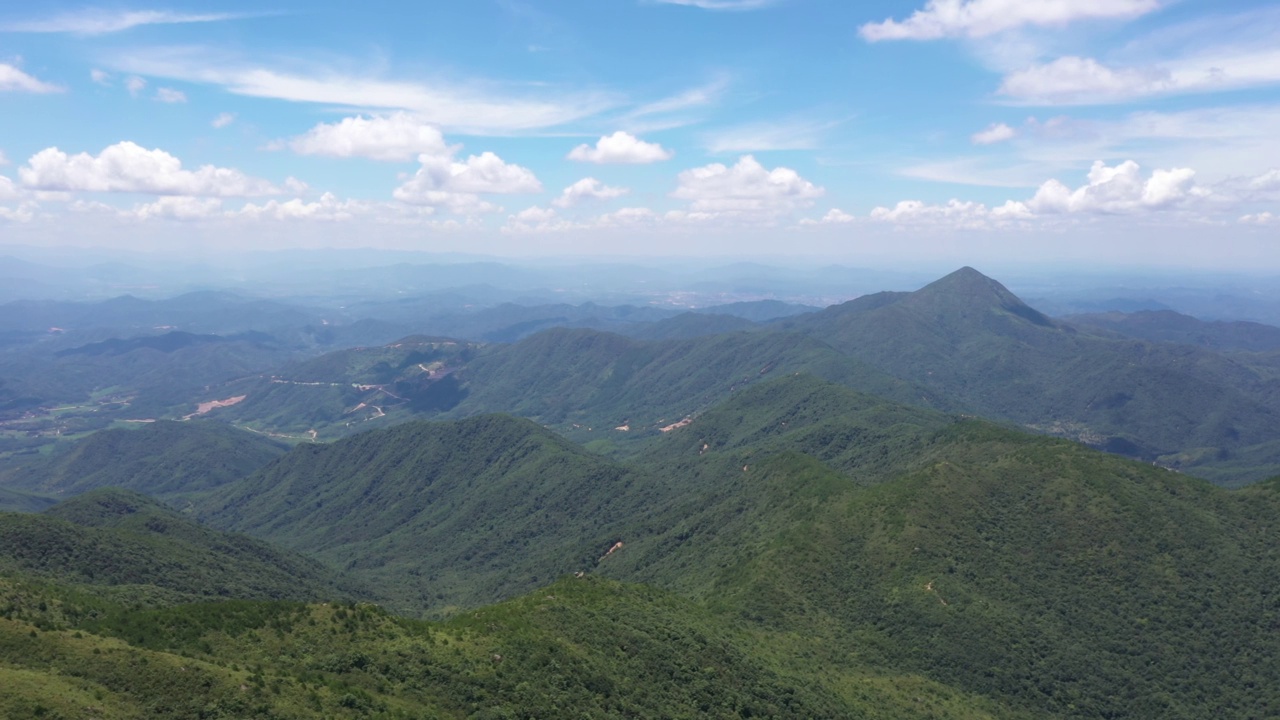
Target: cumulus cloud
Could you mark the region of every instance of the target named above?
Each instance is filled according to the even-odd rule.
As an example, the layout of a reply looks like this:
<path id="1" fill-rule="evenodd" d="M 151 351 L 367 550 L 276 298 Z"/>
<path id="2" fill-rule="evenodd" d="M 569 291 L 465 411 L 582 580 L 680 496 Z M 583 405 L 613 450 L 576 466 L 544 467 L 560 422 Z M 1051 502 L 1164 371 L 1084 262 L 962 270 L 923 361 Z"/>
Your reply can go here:
<path id="1" fill-rule="evenodd" d="M 1163 92 L 1173 87 L 1173 77 L 1168 71 L 1157 68 L 1110 68 L 1091 58 L 1066 56 L 1047 64 L 1034 66 L 1005 76 L 998 93 L 1028 103 L 1053 104 L 1083 104 L 1102 103 Z"/>
<path id="2" fill-rule="evenodd" d="M 1034 214 L 1024 203 L 1009 201 L 997 208 L 989 208 L 981 203 L 952 199 L 945 204 L 932 205 L 916 200 L 899 201 L 893 208 L 877 207 L 872 210 L 869 216 L 871 220 L 902 225 L 941 225 L 971 229 L 981 229 L 1018 220 L 1030 219 Z"/>
<path id="3" fill-rule="evenodd" d="M 0 220 L 15 222 L 30 222 L 35 216 L 38 206 L 33 202 L 28 201 L 20 204 L 16 207 L 10 207 L 0 206 Z"/>
<path id="4" fill-rule="evenodd" d="M 915 11 L 906 21 L 887 19 L 883 22 L 864 24 L 858 31 L 867 41 L 904 40 L 930 40 L 952 37 L 982 37 L 1025 26 L 1060 26 L 1081 20 L 1134 18 L 1160 8 L 1159 0 L 929 0 L 923 9 Z"/>
<path id="5" fill-rule="evenodd" d="M 155 100 L 164 103 L 183 103 L 187 102 L 187 96 L 181 91 L 170 88 L 161 87 L 157 89 L 155 96 Z"/>
<path id="6" fill-rule="evenodd" d="M 151 203 L 141 204 L 135 207 L 131 214 L 141 220 L 164 219 L 187 221 L 207 218 L 215 214 L 221 209 L 222 201 L 217 198 L 207 198 L 184 196 L 168 196 L 162 197 Z"/>
<path id="7" fill-rule="evenodd" d="M 368 213 L 373 207 L 370 203 L 354 200 L 341 200 L 331 193 L 324 193 L 317 201 L 309 202 L 296 198 L 286 201 L 271 200 L 261 205 L 247 204 L 234 215 L 252 219 L 297 220 L 309 220 L 338 222 L 351 220 L 359 215 Z"/>
<path id="8" fill-rule="evenodd" d="M 1208 191 L 1196 186 L 1194 180 L 1195 172 L 1188 168 L 1158 169 L 1144 179 L 1138 164 L 1130 160 L 1110 168 L 1101 161 L 1095 161 L 1087 177 L 1088 183 L 1074 190 L 1055 179 L 1044 182 L 1027 205 L 1035 213 L 1125 213 L 1134 211 L 1167 208 L 1191 199 L 1208 196 Z"/>
<path id="9" fill-rule="evenodd" d="M 329 124 L 319 124 L 306 133 L 291 140 L 288 146 L 296 153 L 307 155 L 322 155 L 334 157 L 362 157 L 383 161 L 408 161 L 421 154 L 444 156 L 452 152 L 439 129 L 407 113 L 400 112 L 385 116 L 364 117 L 360 116 L 345 118 L 338 122 Z"/>
<path id="10" fill-rule="evenodd" d="M 580 180 L 565 188 L 559 197 L 551 203 L 557 207 L 564 208 L 572 207 L 586 200 L 604 200 L 616 198 L 625 195 L 630 191 L 626 188 L 609 186 L 594 178 L 588 177 Z"/>
<path id="11" fill-rule="evenodd" d="M 1250 180 L 1249 184 L 1252 189 L 1260 191 L 1266 191 L 1280 189 L 1280 169 L 1271 169 L 1265 173 Z"/>
<path id="12" fill-rule="evenodd" d="M 446 207 L 454 213 L 471 214 L 500 211 L 499 207 L 480 199 L 481 194 L 513 194 L 541 192 L 542 184 L 530 170 L 521 166 L 507 163 L 491 151 L 469 156 L 464 163 L 452 159 L 452 148 L 449 155 L 437 155 L 421 154 L 418 159 L 420 166 L 416 173 L 393 192 L 395 199 L 412 204 Z"/>
<path id="13" fill-rule="evenodd" d="M 10 64 L 0 63 L 0 92 L 6 91 L 23 92 L 38 94 L 47 94 L 63 92 L 62 87 L 41 81 Z"/>
<path id="14" fill-rule="evenodd" d="M 228 112 L 222 112 L 213 119 L 210 124 L 214 129 L 222 129 L 232 124 L 236 119 L 236 114 Z"/>
<path id="15" fill-rule="evenodd" d="M 673 157 L 674 153 L 655 143 L 644 142 L 624 131 L 619 131 L 607 136 L 601 137 L 593 147 L 585 144 L 576 147 L 566 156 L 571 160 L 601 164 L 645 164 L 667 160 Z"/>
<path id="16" fill-rule="evenodd" d="M 1013 128 L 1003 123 L 997 123 L 991 125 L 987 128 L 971 136 L 971 142 L 980 145 L 988 145 L 1003 142 L 1011 139 L 1015 137 L 1017 133 Z"/>
<path id="17" fill-rule="evenodd" d="M 823 195 L 824 189 L 803 178 L 794 170 L 782 166 L 768 171 L 752 156 L 744 155 L 731 168 L 718 163 L 683 171 L 678 176 L 678 186 L 671 197 L 689 201 L 692 212 L 723 213 L 775 214 L 811 205 L 814 200 Z"/>
<path id="18" fill-rule="evenodd" d="M 855 222 L 855 216 L 837 208 L 832 208 L 820 219 L 806 218 L 800 221 L 802 225 L 844 224 Z"/>
<path id="19" fill-rule="evenodd" d="M 178 158 L 160 149 L 148 150 L 132 142 L 126 141 L 108 147 L 96 156 L 85 153 L 69 155 L 55 147 L 48 148 L 32 156 L 26 165 L 18 170 L 23 185 L 37 190 L 146 193 L 164 195 L 212 197 L 255 196 L 275 194 L 279 191 L 268 181 L 248 176 L 237 170 L 207 165 L 194 170 L 185 170 Z"/>
<path id="20" fill-rule="evenodd" d="M 10 178 L 4 176 L 0 176 L 0 200 L 4 200 L 13 199 L 19 196 L 20 190 Z"/>

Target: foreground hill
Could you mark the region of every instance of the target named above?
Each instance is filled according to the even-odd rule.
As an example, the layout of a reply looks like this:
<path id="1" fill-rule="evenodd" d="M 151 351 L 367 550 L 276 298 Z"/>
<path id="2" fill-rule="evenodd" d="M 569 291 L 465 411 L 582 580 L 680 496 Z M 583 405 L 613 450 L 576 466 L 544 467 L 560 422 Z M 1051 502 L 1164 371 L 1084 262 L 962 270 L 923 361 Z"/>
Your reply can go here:
<path id="1" fill-rule="evenodd" d="M 1271 629 L 1280 601 L 1260 580 L 1280 567 L 1267 531 L 1280 519 L 1274 484 L 1237 492 L 1059 440 L 894 404 L 800 375 L 754 386 L 658 440 L 631 468 L 594 460 L 525 421 L 495 417 L 371 432 L 325 448 L 303 447 L 239 487 L 247 492 L 210 519 L 315 551 L 374 585 L 417 575 L 423 604 L 432 609 L 433 584 L 453 604 L 520 591 L 519 579 L 573 568 L 672 589 L 756 630 L 795 667 L 801 650 L 788 638 L 805 637 L 804 650 L 835 674 L 882 673 L 913 675 L 1038 716 L 1185 717 L 1263 714 L 1278 698 L 1257 689 L 1280 663 L 1280 641 Z"/>
<path id="2" fill-rule="evenodd" d="M 470 613 L 446 623 L 425 623 L 392 617 L 374 606 L 235 602 L 198 604 L 158 610 L 132 610 L 59 588 L 0 577 L 0 596 L 10 608 L 0 613 L 0 717 L 84 717 L 85 709 L 101 720 L 152 717 L 234 719 L 375 718 L 722 718 L 765 717 L 783 719 L 872 717 L 890 720 L 925 718 L 976 720 L 1028 717 L 915 676 L 872 674 L 844 678 L 841 693 L 821 673 L 788 671 L 761 642 L 688 601 L 657 590 L 591 578 L 565 580 L 525 597 Z"/>
<path id="3" fill-rule="evenodd" d="M 209 490 L 249 475 L 285 452 L 286 448 L 264 437 L 219 423 L 204 421 L 179 422 L 157 421 L 132 429 L 110 429 L 95 433 L 49 457 L 36 457 L 5 471 L 3 478 L 6 485 L 43 493 L 69 496 L 106 486 L 122 488 L 164 499 L 175 499 Z"/>
<path id="4" fill-rule="evenodd" d="M 1113 451 L 1205 474 L 1232 485 L 1280 474 L 1280 449 L 1269 444 L 1276 440 L 1274 428 L 1280 425 L 1280 377 L 1268 366 L 1243 362 L 1203 348 L 1102 337 L 1053 320 L 1032 309 L 997 282 L 966 267 L 912 293 L 879 293 L 780 323 L 781 327 L 811 335 L 881 370 L 951 398 L 985 416 L 1006 419 Z"/>
<path id="5" fill-rule="evenodd" d="M 335 574 L 313 561 L 272 547 L 259 540 L 208 529 L 140 494 L 108 488 L 90 492 L 63 502 L 39 514 L 0 513 L 0 568 L 25 572 L 63 582 L 112 588 L 114 596 L 131 598 L 130 602 L 188 600 L 205 598 L 286 599 L 318 599 L 348 594 L 339 588 Z"/>

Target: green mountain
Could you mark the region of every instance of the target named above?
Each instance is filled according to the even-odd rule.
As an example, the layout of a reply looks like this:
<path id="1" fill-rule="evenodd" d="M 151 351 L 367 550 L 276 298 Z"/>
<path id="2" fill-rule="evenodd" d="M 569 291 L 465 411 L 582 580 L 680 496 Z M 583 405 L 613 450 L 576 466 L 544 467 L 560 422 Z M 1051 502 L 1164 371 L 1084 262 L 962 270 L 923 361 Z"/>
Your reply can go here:
<path id="1" fill-rule="evenodd" d="M 499 347 L 477 358 L 457 373 L 468 396 L 451 413 L 457 415 L 487 412 L 511 412 L 563 430 L 570 437 L 583 441 L 625 442 L 633 438 L 658 435 L 660 430 L 708 409 L 746 387 L 790 373 L 805 372 L 862 390 L 902 401 L 946 407 L 948 401 L 839 353 L 821 341 L 793 333 L 740 332 L 675 341 L 642 342 L 596 331 L 559 329 L 544 332 L 512 345 Z"/>
<path id="2" fill-rule="evenodd" d="M 52 495 L 73 495 L 97 488 L 110 486 L 123 488 L 165 499 L 175 499 L 201 493 L 249 475 L 286 451 L 285 447 L 267 438 L 219 423 L 206 421 L 159 421 L 125 429 L 109 429 L 92 434 L 48 457 L 37 456 L 5 471 L 0 477 L 6 485 Z"/>
<path id="3" fill-rule="evenodd" d="M 261 430 L 303 437 L 314 430 L 319 437 L 331 438 L 403 421 L 420 414 L 434 415 L 454 407 L 465 396 L 452 374 L 479 352 L 482 345 L 435 337 L 409 336 L 383 346 L 351 348 L 288 364 L 268 376 L 249 378 L 204 392 L 199 398 L 244 397 L 237 405 L 218 409 L 212 417 Z"/>
<path id="4" fill-rule="evenodd" d="M 442 612 L 512 597 L 567 573 L 590 567 L 616 540 L 610 529 L 639 511 L 656 492 L 652 479 L 588 452 L 530 421 L 504 416 L 483 416 L 447 423 L 414 422 L 360 434 L 326 445 L 302 445 L 256 474 L 219 491 L 197 507 L 203 519 L 215 526 L 249 534 L 305 552 L 381 590 L 398 610 Z"/>
<path id="5" fill-rule="evenodd" d="M 1070 316 L 1065 319 L 1075 325 L 1113 332 L 1128 337 L 1155 342 L 1168 342 L 1205 347 L 1221 351 L 1271 352 L 1280 351 L 1280 328 L 1255 322 L 1235 321 L 1206 321 L 1169 310 L 1126 313 L 1114 312 Z"/>
<path id="6" fill-rule="evenodd" d="M 23 492 L 5 487 L 0 487 L 0 512 L 38 512 L 56 503 L 55 499 Z"/>
<path id="7" fill-rule="evenodd" d="M 594 578 L 568 579 L 502 605 L 479 609 L 443 624 L 406 621 L 370 605 L 221 602 L 152 610 L 129 609 L 61 588 L 0 578 L 0 717 L 38 717 L 266 719 L 341 718 L 725 718 L 947 718 L 958 720 L 1029 717 L 915 676 L 873 674 L 839 678 L 844 692 L 833 690 L 832 672 L 790 672 L 755 638 L 691 602 L 657 590 Z"/>
<path id="8" fill-rule="evenodd" d="M 1273 428 L 1280 424 L 1280 376 L 1275 367 L 1190 346 L 1147 342 L 1090 334 L 1070 324 L 1054 321 L 1026 305 L 996 281 L 966 267 L 912 293 L 881 293 L 777 324 L 790 331 L 806 333 L 885 372 L 951 398 L 982 415 L 1010 420 L 1038 430 L 1069 437 L 1101 448 L 1209 476 L 1228 485 L 1254 481 L 1280 472 L 1280 455 L 1275 453 Z M 1256 458 L 1256 463 L 1241 467 L 1241 458 Z"/>
<path id="9" fill-rule="evenodd" d="M 313 552 L 408 605 L 447 611 L 512 594 L 567 568 L 661 587 L 691 598 L 717 617 L 742 625 L 781 666 L 801 672 L 821 667 L 836 694 L 852 692 L 849 679 L 873 673 L 920 678 L 959 695 L 1039 717 L 1192 717 L 1266 715 L 1280 650 L 1274 627 L 1280 601 L 1260 580 L 1280 569 L 1268 532 L 1280 518 L 1275 482 L 1236 492 L 1061 440 L 888 402 L 803 376 L 789 376 L 748 388 L 686 425 L 658 437 L 629 467 L 589 456 L 528 422 L 498 416 L 369 432 L 326 447 L 304 446 L 231 490 L 209 519 Z"/>
<path id="10" fill-rule="evenodd" d="M 334 574 L 314 561 L 272 547 L 257 539 L 219 532 L 202 526 L 141 494 L 106 487 L 60 503 L 39 514 L 0 513 L 0 569 L 32 574 L 60 582 L 102 587 L 102 592 L 134 602 L 168 602 L 209 598 L 278 599 L 308 600 L 347 595 L 351 591 L 341 590 Z"/>

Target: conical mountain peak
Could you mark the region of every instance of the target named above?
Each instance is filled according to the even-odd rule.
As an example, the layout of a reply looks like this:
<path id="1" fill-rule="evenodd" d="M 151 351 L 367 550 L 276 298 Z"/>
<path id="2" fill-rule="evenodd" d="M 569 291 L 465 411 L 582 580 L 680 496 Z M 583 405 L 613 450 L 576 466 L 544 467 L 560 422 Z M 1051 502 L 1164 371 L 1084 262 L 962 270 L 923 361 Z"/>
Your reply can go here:
<path id="1" fill-rule="evenodd" d="M 1038 325 L 1051 326 L 1052 321 L 1026 304 L 1000 283 L 967 265 L 941 278 L 904 298 L 905 303 L 918 308 L 939 311 L 988 310 L 1005 311 Z"/>

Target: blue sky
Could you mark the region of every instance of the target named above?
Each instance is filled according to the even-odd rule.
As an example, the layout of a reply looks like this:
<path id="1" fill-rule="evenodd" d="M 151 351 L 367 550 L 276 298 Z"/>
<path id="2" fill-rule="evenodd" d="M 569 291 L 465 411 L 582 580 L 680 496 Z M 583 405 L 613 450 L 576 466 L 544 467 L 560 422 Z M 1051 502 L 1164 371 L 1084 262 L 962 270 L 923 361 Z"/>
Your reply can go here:
<path id="1" fill-rule="evenodd" d="M 937 259 L 1280 268 L 1280 7 L 1268 2 L 1172 0 L 616 0 L 306 3 L 280 2 L 125 4 L 39 3 L 0 9 L 0 242 L 194 251 L 330 246 L 372 246 L 517 255 L 795 255 L 874 263 Z"/>

